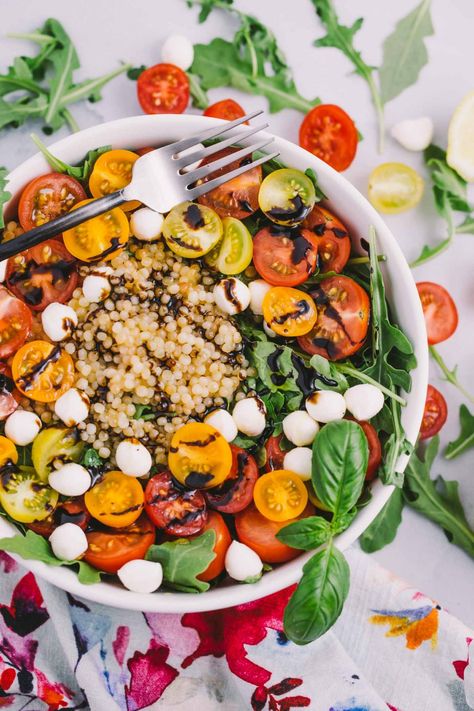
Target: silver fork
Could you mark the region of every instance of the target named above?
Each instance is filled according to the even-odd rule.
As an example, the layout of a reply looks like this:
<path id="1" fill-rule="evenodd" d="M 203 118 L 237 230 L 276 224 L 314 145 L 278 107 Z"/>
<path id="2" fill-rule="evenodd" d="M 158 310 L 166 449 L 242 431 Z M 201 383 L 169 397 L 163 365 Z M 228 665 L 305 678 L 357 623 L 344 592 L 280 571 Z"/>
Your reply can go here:
<path id="1" fill-rule="evenodd" d="M 182 201 L 192 200 L 251 169 L 279 155 L 275 152 L 256 159 L 205 182 L 199 182 L 214 172 L 269 145 L 275 139 L 267 138 L 245 146 L 228 155 L 186 172 L 186 167 L 211 156 L 218 151 L 236 144 L 266 128 L 268 124 L 254 126 L 209 146 L 189 151 L 203 142 L 220 136 L 263 113 L 259 110 L 218 127 L 209 128 L 195 135 L 161 147 L 140 157 L 134 164 L 131 182 L 122 189 L 92 201 L 86 205 L 61 216 L 27 232 L 12 240 L 0 244 L 0 260 L 4 260 L 38 244 L 47 239 L 131 200 L 136 200 L 163 214 Z"/>

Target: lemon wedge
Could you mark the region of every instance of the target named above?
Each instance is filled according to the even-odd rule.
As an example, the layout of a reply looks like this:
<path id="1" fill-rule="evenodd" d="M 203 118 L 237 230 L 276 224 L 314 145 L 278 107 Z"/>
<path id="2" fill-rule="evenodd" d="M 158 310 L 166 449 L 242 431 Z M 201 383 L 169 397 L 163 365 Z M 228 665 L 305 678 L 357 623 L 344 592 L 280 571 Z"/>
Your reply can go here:
<path id="1" fill-rule="evenodd" d="M 468 182 L 474 182 L 474 90 L 467 94 L 454 111 L 449 125 L 448 134 L 447 163 L 463 178 Z"/>

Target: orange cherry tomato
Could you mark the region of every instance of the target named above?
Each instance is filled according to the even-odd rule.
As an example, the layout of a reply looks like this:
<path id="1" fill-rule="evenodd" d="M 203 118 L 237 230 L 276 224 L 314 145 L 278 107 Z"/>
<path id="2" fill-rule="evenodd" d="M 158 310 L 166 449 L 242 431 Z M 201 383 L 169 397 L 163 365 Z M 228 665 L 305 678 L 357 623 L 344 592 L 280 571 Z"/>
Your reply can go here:
<path id="1" fill-rule="evenodd" d="M 265 295 L 262 306 L 264 318 L 267 324 L 279 335 L 288 337 L 299 336 L 309 333 L 316 323 L 318 316 L 317 308 L 311 296 L 300 290 L 288 287 L 273 287 Z"/>
<path id="2" fill-rule="evenodd" d="M 175 432 L 171 440 L 168 458 L 168 464 L 172 474 L 183 485 L 191 489 L 197 489 L 215 487 L 222 483 L 230 473 L 232 462 L 232 453 L 229 445 L 220 432 L 210 425 L 205 423 L 191 422 L 183 426 Z"/>
<path id="3" fill-rule="evenodd" d="M 63 237 L 64 243 L 69 252 L 79 260 L 91 263 L 110 260 L 120 253 L 126 245 L 129 237 L 129 223 L 124 211 L 119 208 L 115 208 L 103 214 L 94 217 L 79 225 L 64 232 Z M 76 208 L 86 204 L 91 200 L 87 200 L 77 204 Z"/>
<path id="4" fill-rule="evenodd" d="M 420 432 L 420 439 L 422 440 L 430 438 L 436 435 L 446 422 L 448 411 L 446 400 L 439 390 L 430 384 L 428 386 L 424 412 Z"/>
<path id="5" fill-rule="evenodd" d="M 303 512 L 308 500 L 308 493 L 303 481 L 296 473 L 282 469 L 266 473 L 259 477 L 254 488 L 254 502 L 260 513 L 270 520 L 278 522 L 296 518 Z"/>
<path id="6" fill-rule="evenodd" d="M 299 144 L 304 148 L 333 167 L 336 171 L 342 171 L 348 168 L 355 157 L 358 141 L 357 129 L 351 117 L 339 106 L 327 104 L 320 104 L 309 111 L 301 125 L 299 135 Z"/>
<path id="7" fill-rule="evenodd" d="M 29 230 L 46 223 L 68 212 L 77 203 L 85 199 L 86 194 L 81 184 L 74 178 L 65 174 L 52 172 L 38 177 L 31 181 L 24 189 L 19 200 L 18 211 L 19 222 L 24 230 Z"/>
<path id="8" fill-rule="evenodd" d="M 345 227 L 328 209 L 316 204 L 311 213 L 303 222 L 303 227 L 313 232 L 317 240 L 320 271 L 325 272 L 331 271 L 340 272 L 343 270 L 350 256 L 351 248 L 351 241 L 348 233 Z"/>
<path id="9" fill-rule="evenodd" d="M 309 230 L 299 228 L 286 230 L 279 227 L 264 227 L 253 238 L 253 260 L 255 268 L 263 279 L 274 286 L 286 286 L 291 287 L 300 285 L 313 273 L 318 265 L 318 240 Z"/>
<path id="10" fill-rule="evenodd" d="M 123 188 L 130 183 L 134 164 L 139 157 L 138 154 L 128 150 L 120 149 L 114 149 L 101 154 L 95 163 L 89 179 L 89 188 L 93 197 L 97 198 L 102 197 Z M 142 204 L 138 201 L 129 201 L 121 205 L 121 209 L 126 211 L 135 209 Z"/>
<path id="11" fill-rule="evenodd" d="M 420 282 L 416 284 L 422 305 L 429 344 L 434 345 L 447 339 L 453 334 L 457 327 L 458 323 L 458 314 L 456 306 L 452 298 L 446 289 L 438 284 L 430 282 Z"/>
<path id="12" fill-rule="evenodd" d="M 0 421 L 5 419 L 17 409 L 22 396 L 15 387 L 10 367 L 6 364 L 0 361 Z"/>
<path id="13" fill-rule="evenodd" d="M 126 475 L 119 471 L 110 471 L 84 495 L 84 499 L 87 508 L 92 517 L 107 526 L 114 528 L 122 528 L 130 525 L 137 520 L 143 510 L 144 500 L 144 493 L 141 485 L 137 479 Z"/>
<path id="14" fill-rule="evenodd" d="M 12 361 L 12 373 L 16 386 L 21 393 L 33 400 L 46 403 L 55 401 L 73 386 L 75 376 L 74 363 L 71 357 L 60 345 L 40 340 L 35 340 L 27 343 L 18 350 Z"/>
<path id="15" fill-rule="evenodd" d="M 30 332 L 32 327 L 32 315 L 30 309 L 19 299 L 12 294 L 4 287 L 0 285 L 0 358 L 7 359 L 24 343 Z"/>
<path id="16" fill-rule="evenodd" d="M 137 92 L 138 100 L 144 112 L 148 114 L 170 113 L 175 114 L 182 113 L 188 105 L 190 93 L 188 79 L 186 73 L 174 64 L 161 63 L 144 70 L 139 76 L 137 82 Z"/>
<path id="17" fill-rule="evenodd" d="M 200 535 L 208 530 L 214 530 L 216 534 L 216 541 L 213 550 L 216 555 L 204 572 L 198 575 L 198 579 L 207 582 L 214 579 L 223 572 L 225 565 L 225 557 L 227 550 L 232 542 L 232 538 L 228 528 L 221 514 L 216 511 L 209 511 L 208 519 Z"/>
<path id="18" fill-rule="evenodd" d="M 203 115 L 205 116 L 223 119 L 231 121 L 245 116 L 245 112 L 241 105 L 232 99 L 226 99 L 217 102 L 209 106 L 204 110 Z"/>
<path id="19" fill-rule="evenodd" d="M 93 530 L 86 533 L 89 546 L 83 559 L 94 567 L 107 573 L 114 574 L 126 563 L 132 560 L 143 559 L 148 549 L 155 541 L 155 527 L 143 513 L 133 524 L 121 529 L 113 529 Z"/>

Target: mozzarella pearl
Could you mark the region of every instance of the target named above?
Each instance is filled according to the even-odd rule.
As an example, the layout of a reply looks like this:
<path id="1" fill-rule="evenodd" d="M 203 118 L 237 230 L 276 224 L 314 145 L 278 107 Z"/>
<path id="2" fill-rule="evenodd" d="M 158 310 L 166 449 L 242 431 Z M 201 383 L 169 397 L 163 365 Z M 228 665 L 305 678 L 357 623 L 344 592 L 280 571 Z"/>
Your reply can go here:
<path id="1" fill-rule="evenodd" d="M 227 410 L 221 409 L 215 409 L 204 418 L 204 422 L 214 427 L 228 442 L 232 442 L 238 434 L 237 426 L 231 414 Z"/>
<path id="2" fill-rule="evenodd" d="M 404 120 L 394 125 L 391 130 L 391 135 L 406 149 L 412 151 L 421 151 L 427 148 L 431 142 L 433 137 L 434 128 L 432 119 L 428 117 L 423 117 L 415 119 Z"/>
<path id="3" fill-rule="evenodd" d="M 179 34 L 173 34 L 168 37 L 163 44 L 161 50 L 161 56 L 162 62 L 176 65 L 183 70 L 189 69 L 193 63 L 194 53 L 193 45 L 187 37 Z"/>
<path id="4" fill-rule="evenodd" d="M 85 277 L 82 287 L 84 297 L 91 303 L 97 303 L 106 299 L 111 290 L 111 285 L 109 281 L 105 276 L 97 274 L 92 274 Z"/>
<path id="5" fill-rule="evenodd" d="M 71 523 L 66 523 L 59 526 L 54 530 L 49 539 L 54 554 L 58 559 L 69 561 L 78 559 L 86 553 L 88 546 L 88 542 L 85 533 L 78 525 Z"/>
<path id="6" fill-rule="evenodd" d="M 134 438 L 130 438 L 120 442 L 116 449 L 115 456 L 117 465 L 122 472 L 128 476 L 139 477 L 148 474 L 151 468 L 153 463 L 151 455 L 144 445 Z"/>
<path id="7" fill-rule="evenodd" d="M 8 260 L 4 260 L 0 261 L 0 283 L 2 283 L 5 281 L 6 271 L 7 264 Z"/>
<path id="8" fill-rule="evenodd" d="M 52 341 L 60 341 L 70 336 L 74 328 L 78 323 L 78 318 L 74 309 L 67 305 L 55 302 L 47 306 L 41 315 L 42 326 L 45 333 Z"/>
<path id="9" fill-rule="evenodd" d="M 250 308 L 253 313 L 257 315 L 263 315 L 263 301 L 266 294 L 272 286 L 262 279 L 250 281 L 248 287 L 250 291 Z"/>
<path id="10" fill-rule="evenodd" d="M 306 481 L 311 479 L 312 465 L 312 450 L 308 447 L 296 447 L 285 454 L 283 465 L 284 470 L 289 470 L 299 475 L 302 480 Z"/>
<path id="11" fill-rule="evenodd" d="M 49 475 L 49 483 L 52 488 L 64 496 L 80 496 L 86 492 L 91 486 L 91 476 L 86 468 L 74 462 L 70 462 L 65 464 L 58 469 L 52 471 Z"/>
<path id="12" fill-rule="evenodd" d="M 306 399 L 306 410 L 311 417 L 318 422 L 323 423 L 327 423 L 334 420 L 338 420 L 343 418 L 346 410 L 346 403 L 344 397 L 338 392 L 320 390 L 315 392 Z"/>
<path id="13" fill-rule="evenodd" d="M 225 313 L 231 315 L 235 315 L 245 310 L 248 306 L 250 302 L 250 291 L 246 284 L 234 277 L 230 277 L 220 281 L 214 288 L 213 293 L 215 302 L 218 308 Z"/>
<path id="14" fill-rule="evenodd" d="M 230 577 L 238 581 L 243 581 L 257 576 L 261 574 L 263 567 L 262 561 L 256 552 L 246 545 L 234 540 L 227 550 L 225 558 L 225 569 Z"/>
<path id="15" fill-rule="evenodd" d="M 232 412 L 232 416 L 239 431 L 249 436 L 257 436 L 261 434 L 265 428 L 266 424 L 266 407 L 261 399 L 256 396 L 245 398 L 237 402 Z"/>
<path id="16" fill-rule="evenodd" d="M 70 388 L 55 402 L 54 409 L 55 413 L 68 427 L 72 427 L 85 420 L 88 415 L 90 402 L 88 397 L 85 393 L 74 388 Z"/>
<path id="17" fill-rule="evenodd" d="M 141 559 L 137 559 L 126 562 L 116 573 L 124 586 L 131 591 L 139 593 L 151 593 L 155 591 L 160 587 L 163 577 L 163 571 L 160 563 Z"/>
<path id="18" fill-rule="evenodd" d="M 283 430 L 286 438 L 291 442 L 299 447 L 301 446 L 308 445 L 312 443 L 319 429 L 318 423 L 305 411 L 300 410 L 291 413 L 284 418 L 282 422 Z"/>
<path id="19" fill-rule="evenodd" d="M 23 410 L 17 410 L 7 418 L 5 425 L 5 433 L 6 437 L 19 446 L 25 446 L 31 443 L 35 439 L 41 428 L 41 419 L 34 413 Z"/>
<path id="20" fill-rule="evenodd" d="M 356 385 L 351 387 L 345 392 L 344 396 L 347 408 L 356 420 L 369 420 L 373 417 L 383 408 L 384 402 L 384 395 L 377 387 L 371 384 L 365 383 Z"/>
<path id="21" fill-rule="evenodd" d="M 147 207 L 143 207 L 133 212 L 130 219 L 130 225 L 132 233 L 136 238 L 145 241 L 151 241 L 159 239 L 161 235 L 163 222 L 164 218 L 162 214 Z"/>

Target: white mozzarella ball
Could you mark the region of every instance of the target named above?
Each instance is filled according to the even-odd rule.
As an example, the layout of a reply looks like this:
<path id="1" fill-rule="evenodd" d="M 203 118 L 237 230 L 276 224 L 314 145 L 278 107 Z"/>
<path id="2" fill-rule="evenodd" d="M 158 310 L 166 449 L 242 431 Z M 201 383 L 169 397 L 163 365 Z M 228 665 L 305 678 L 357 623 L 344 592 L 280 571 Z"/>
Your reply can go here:
<path id="1" fill-rule="evenodd" d="M 193 62 L 194 54 L 193 44 L 191 42 L 186 36 L 178 34 L 173 34 L 168 37 L 163 44 L 161 50 L 161 58 L 162 62 L 175 65 L 185 71 L 190 68 Z"/>
<path id="2" fill-rule="evenodd" d="M 82 288 L 85 299 L 91 303 L 97 303 L 106 299 L 110 293 L 111 289 L 111 285 L 106 276 L 99 274 L 91 274 L 86 276 L 83 283 Z"/>
<path id="3" fill-rule="evenodd" d="M 291 413 L 284 418 L 282 422 L 283 430 L 285 436 L 289 441 L 298 446 L 304 446 L 312 443 L 319 429 L 319 425 L 306 411 L 300 410 Z"/>
<path id="4" fill-rule="evenodd" d="M 250 302 L 250 292 L 248 286 L 238 279 L 234 277 L 229 277 L 220 281 L 213 289 L 214 300 L 218 308 L 225 313 L 231 315 L 235 315 L 245 310 L 248 306 Z"/>
<path id="5" fill-rule="evenodd" d="M 323 423 L 327 423 L 334 420 L 338 420 L 343 418 L 346 411 L 346 403 L 344 397 L 338 392 L 321 390 L 315 392 L 306 399 L 306 410 L 311 417 L 318 422 Z"/>
<path id="6" fill-rule="evenodd" d="M 70 336 L 74 328 L 78 323 L 78 318 L 74 309 L 68 305 L 56 302 L 53 302 L 45 308 L 41 315 L 42 326 L 45 333 L 52 341 L 60 341 Z"/>
<path id="7" fill-rule="evenodd" d="M 266 334 L 269 338 L 274 338 L 278 336 L 278 334 L 265 322 L 267 321 L 263 321 L 263 329 Z"/>
<path id="8" fill-rule="evenodd" d="M 237 402 L 232 412 L 232 416 L 239 431 L 249 436 L 259 436 L 265 428 L 266 424 L 266 407 L 262 400 L 256 396 L 243 399 Z"/>
<path id="9" fill-rule="evenodd" d="M 72 462 L 65 464 L 58 469 L 52 471 L 49 475 L 49 485 L 56 491 L 65 496 L 80 496 L 86 492 L 91 486 L 91 477 L 87 469 L 79 464 Z"/>
<path id="10" fill-rule="evenodd" d="M 5 422 L 5 433 L 6 437 L 19 446 L 25 446 L 31 443 L 35 438 L 39 432 L 42 426 L 40 418 L 34 413 L 23 410 L 17 410 L 9 416 Z"/>
<path id="11" fill-rule="evenodd" d="M 234 540 L 227 550 L 225 558 L 225 569 L 230 577 L 238 581 L 242 581 L 259 576 L 262 573 L 263 565 L 262 561 L 256 552 L 246 545 Z"/>
<path id="12" fill-rule="evenodd" d="M 85 420 L 88 415 L 90 402 L 88 396 L 83 392 L 75 388 L 70 388 L 55 402 L 54 409 L 55 413 L 68 427 L 72 427 Z"/>
<path id="13" fill-rule="evenodd" d="M 430 144 L 433 137 L 434 127 L 432 119 L 428 117 L 421 117 L 421 118 L 405 120 L 399 122 L 392 127 L 391 134 L 405 149 L 412 151 L 421 151 L 427 148 Z"/>
<path id="14" fill-rule="evenodd" d="M 262 279 L 256 279 L 258 280 L 251 281 L 248 286 L 250 293 L 250 308 L 253 313 L 257 315 L 263 315 L 263 301 L 266 294 L 272 287 L 271 285 Z"/>
<path id="15" fill-rule="evenodd" d="M 238 429 L 233 417 L 227 410 L 221 409 L 216 409 L 211 412 L 204 418 L 204 422 L 210 425 L 216 429 L 228 442 L 232 442 L 238 434 Z"/>
<path id="16" fill-rule="evenodd" d="M 9 261 L 5 259 L 5 260 L 0 261 L 0 283 L 2 283 L 5 281 L 7 262 Z"/>
<path id="17" fill-rule="evenodd" d="M 139 593 L 151 593 L 157 590 L 161 585 L 163 577 L 163 571 L 160 563 L 141 559 L 137 559 L 126 562 L 116 573 L 124 586 L 131 591 Z"/>
<path id="18" fill-rule="evenodd" d="M 139 208 L 131 214 L 130 225 L 132 234 L 137 238 L 143 241 L 153 241 L 159 239 L 161 235 L 164 218 L 162 214 L 147 207 Z"/>
<path id="19" fill-rule="evenodd" d="M 115 457 L 118 468 L 125 474 L 129 476 L 138 477 L 148 474 L 151 468 L 153 463 L 151 455 L 144 445 L 134 438 L 130 438 L 120 442 L 115 451 Z"/>
<path id="20" fill-rule="evenodd" d="M 86 553 L 88 546 L 88 542 L 85 533 L 78 525 L 71 523 L 66 523 L 57 527 L 50 536 L 49 539 L 54 555 L 58 558 L 62 560 L 70 561 L 78 559 Z"/>
<path id="21" fill-rule="evenodd" d="M 347 408 L 356 420 L 369 420 L 373 417 L 383 408 L 384 402 L 384 395 L 377 387 L 371 384 L 365 383 L 356 385 L 351 387 L 345 392 L 344 396 Z"/>
<path id="22" fill-rule="evenodd" d="M 283 465 L 284 470 L 289 470 L 299 475 L 302 480 L 306 481 L 311 479 L 312 463 L 312 450 L 308 447 L 296 447 L 285 454 Z"/>

